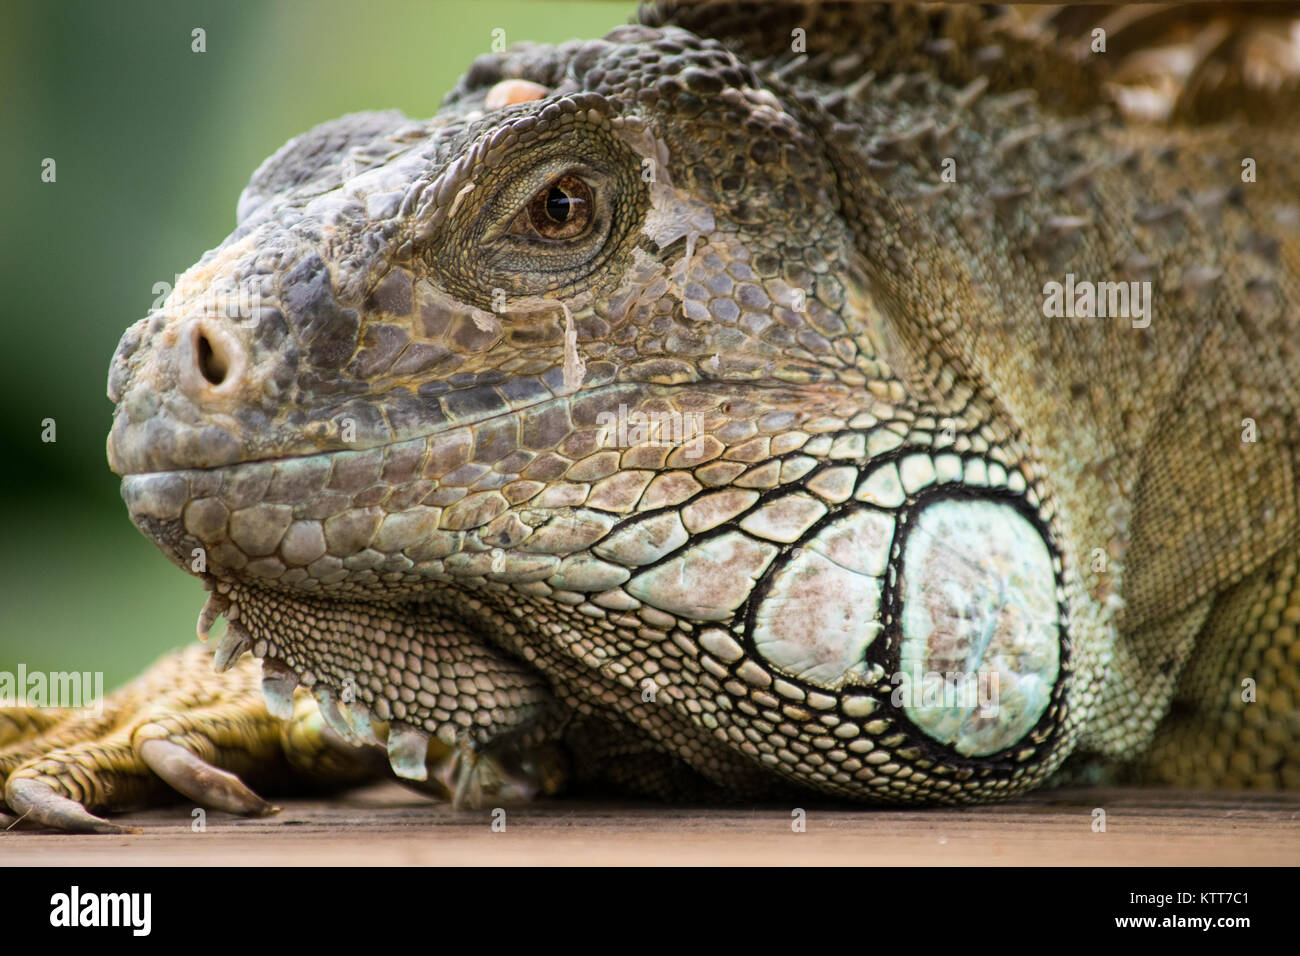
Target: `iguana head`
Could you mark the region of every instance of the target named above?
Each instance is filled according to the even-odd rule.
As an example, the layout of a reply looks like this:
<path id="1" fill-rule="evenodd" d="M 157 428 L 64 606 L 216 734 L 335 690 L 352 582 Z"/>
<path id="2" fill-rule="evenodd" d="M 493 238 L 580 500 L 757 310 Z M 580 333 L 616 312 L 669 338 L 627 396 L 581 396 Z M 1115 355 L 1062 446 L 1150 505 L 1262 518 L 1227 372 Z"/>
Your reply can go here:
<path id="1" fill-rule="evenodd" d="M 975 773 L 969 757 L 998 754 L 992 781 L 1041 778 L 1064 720 L 1063 577 L 1033 462 L 979 389 L 938 370 L 923 393 L 904 383 L 842 209 L 842 174 L 801 101 L 714 41 L 674 28 L 625 27 L 595 41 L 480 57 L 434 119 L 417 123 L 396 112 L 350 115 L 292 140 L 258 170 L 240 200 L 236 232 L 185 274 L 163 308 L 128 330 L 112 363 L 109 390 L 118 407 L 107 450 L 136 524 L 176 561 L 254 600 L 402 601 L 452 590 L 499 596 L 625 643 L 677 641 L 732 701 L 753 693 L 825 725 L 831 709 L 881 735 L 881 750 L 847 784 L 793 760 L 786 772 L 836 790 L 954 796 L 966 785 L 934 774 L 894 788 L 895 761 L 937 761 L 963 781 Z M 949 708 L 907 723 L 887 705 L 892 674 L 906 661 L 961 670 L 982 662 L 1002 675 L 1002 717 Z"/>
<path id="2" fill-rule="evenodd" d="M 184 275 L 162 309 L 127 330 L 112 364 L 109 395 L 118 403 L 108 451 L 133 505 L 179 484 L 174 475 L 268 473 L 277 487 L 226 502 L 228 511 L 278 501 L 280 519 L 254 521 L 263 537 L 313 495 L 372 493 L 363 501 L 381 522 L 386 502 L 427 508 L 421 528 L 457 536 L 447 547 L 510 546 L 524 530 L 506 515 L 567 510 L 595 500 L 611 516 L 681 502 L 683 491 L 648 487 L 671 459 L 689 467 L 723 459 L 700 487 L 721 486 L 768 451 L 760 435 L 788 434 L 802 418 L 860 411 L 902 396 L 869 333 L 865 288 L 854 280 L 853 244 L 838 216 L 835 183 L 816 137 L 731 52 L 680 30 L 627 27 L 599 41 L 480 58 L 434 119 L 416 123 L 397 112 L 351 115 L 294 139 L 260 167 L 239 201 L 237 230 Z M 223 543 L 240 547 L 236 528 L 196 518 L 173 552 L 186 563 L 194 541 L 215 551 L 208 568 L 216 573 L 246 570 Z"/>

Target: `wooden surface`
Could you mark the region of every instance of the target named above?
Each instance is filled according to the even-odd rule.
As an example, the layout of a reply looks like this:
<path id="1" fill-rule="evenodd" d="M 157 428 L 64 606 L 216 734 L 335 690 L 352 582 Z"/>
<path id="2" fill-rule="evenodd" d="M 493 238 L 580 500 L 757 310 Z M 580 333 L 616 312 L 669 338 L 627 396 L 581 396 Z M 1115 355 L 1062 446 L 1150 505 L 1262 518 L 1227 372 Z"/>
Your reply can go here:
<path id="1" fill-rule="evenodd" d="M 144 834 L 129 837 L 73 836 L 22 830 L 0 833 L 0 861 L 7 865 L 165 864 L 172 865 L 725 864 L 851 864 L 875 866 L 954 864 L 1093 865 L 1097 864 L 1300 865 L 1300 793 L 1198 793 L 1164 790 L 1061 790 L 1034 794 L 1014 803 L 958 810 L 879 810 L 807 805 L 807 832 L 793 833 L 791 806 L 716 808 L 554 801 L 506 808 L 504 832 L 493 832 L 491 809 L 455 812 L 394 785 L 384 785 L 327 799 L 283 801 L 281 814 L 251 821 L 211 811 L 203 833 L 192 832 L 192 806 L 178 806 L 117 818 L 144 828 Z M 1106 833 L 1093 832 L 1093 808 L 1106 810 Z"/>

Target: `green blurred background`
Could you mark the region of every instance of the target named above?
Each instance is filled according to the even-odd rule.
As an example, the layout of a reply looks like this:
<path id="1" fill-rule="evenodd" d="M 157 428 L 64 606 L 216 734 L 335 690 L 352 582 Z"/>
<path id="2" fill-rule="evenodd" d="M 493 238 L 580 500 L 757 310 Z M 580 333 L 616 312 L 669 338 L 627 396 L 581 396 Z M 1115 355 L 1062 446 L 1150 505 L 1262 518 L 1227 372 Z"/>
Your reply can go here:
<path id="1" fill-rule="evenodd" d="M 123 329 L 148 312 L 158 282 L 170 282 L 233 229 L 236 199 L 254 168 L 288 138 L 345 112 L 394 107 L 427 118 L 474 57 L 490 50 L 493 29 L 504 29 L 506 42 L 553 42 L 600 35 L 632 17 L 634 3 L 468 0 L 309 0 L 121 3 L 0 0 L 4 29 L 0 37 L 0 333 L 0 429 L 3 545 L 0 555 L 0 669 L 103 671 L 107 688 L 136 674 L 162 651 L 191 642 L 203 589 L 164 558 L 131 526 L 103 452 L 112 412 L 104 391 L 109 360 Z M 190 51 L 195 27 L 206 30 L 206 53 Z M 42 162 L 56 160 L 57 182 L 41 182 Z M 43 443 L 41 422 L 56 421 L 57 442 Z"/>

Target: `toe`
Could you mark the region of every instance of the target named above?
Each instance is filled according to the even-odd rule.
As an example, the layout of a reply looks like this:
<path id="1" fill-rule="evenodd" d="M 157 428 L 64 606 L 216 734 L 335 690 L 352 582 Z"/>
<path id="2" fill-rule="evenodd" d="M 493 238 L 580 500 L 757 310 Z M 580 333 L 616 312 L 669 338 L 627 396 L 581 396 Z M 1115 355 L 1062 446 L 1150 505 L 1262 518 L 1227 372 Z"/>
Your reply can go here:
<path id="1" fill-rule="evenodd" d="M 140 756 L 150 769 L 172 787 L 202 805 L 241 815 L 260 816 L 276 812 L 277 808 L 260 797 L 234 775 L 211 765 L 181 745 L 165 739 L 146 739 L 139 747 Z"/>
<path id="2" fill-rule="evenodd" d="M 138 760 L 126 735 L 118 731 L 99 739 L 51 750 L 20 765 L 5 780 L 4 801 L 13 815 L 24 820 L 74 832 L 101 833 L 131 832 L 93 815 L 92 811 L 111 809 L 137 805 L 157 796 L 162 785 Z"/>
<path id="3" fill-rule="evenodd" d="M 50 782 L 37 777 L 13 776 L 6 782 L 5 799 L 9 806 L 20 815 L 14 821 L 26 820 L 69 832 L 95 834 L 125 834 L 140 833 L 139 829 L 118 825 L 90 813 L 78 802 L 58 792 Z"/>

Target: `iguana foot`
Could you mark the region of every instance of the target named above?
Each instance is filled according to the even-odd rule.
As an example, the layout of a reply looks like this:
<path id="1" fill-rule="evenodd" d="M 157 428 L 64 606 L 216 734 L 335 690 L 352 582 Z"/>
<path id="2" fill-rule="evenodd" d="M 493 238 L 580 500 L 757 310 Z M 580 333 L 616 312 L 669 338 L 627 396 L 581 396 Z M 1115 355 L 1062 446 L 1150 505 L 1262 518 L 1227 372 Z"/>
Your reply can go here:
<path id="1" fill-rule="evenodd" d="M 245 659 L 221 674 L 213 671 L 210 650 L 197 646 L 165 657 L 136 681 L 107 697 L 95 711 L 53 710 L 30 707 L 0 708 L 0 792 L 12 818 L 0 823 L 7 828 L 21 821 L 82 833 L 131 833 L 139 830 L 118 825 L 96 815 L 164 802 L 176 791 L 203 806 L 243 815 L 262 816 L 277 810 L 246 785 L 241 776 L 266 787 L 282 785 L 295 775 L 338 784 L 373 778 L 383 771 L 383 755 L 350 745 L 324 726 L 309 695 L 300 694 L 292 720 L 282 721 L 269 714 L 258 689 L 263 676 L 255 662 Z"/>
<path id="2" fill-rule="evenodd" d="M 457 809 L 479 809 L 488 796 L 502 802 L 527 802 L 541 795 L 553 795 L 559 792 L 568 777 L 568 763 L 561 748 L 553 743 L 543 742 L 535 744 L 513 739 L 497 740 L 486 746 L 476 743 L 471 737 L 463 737 L 452 756 L 433 773 L 450 793 L 453 807 Z"/>

